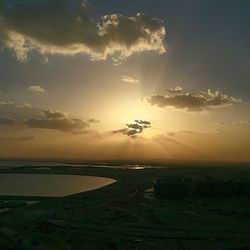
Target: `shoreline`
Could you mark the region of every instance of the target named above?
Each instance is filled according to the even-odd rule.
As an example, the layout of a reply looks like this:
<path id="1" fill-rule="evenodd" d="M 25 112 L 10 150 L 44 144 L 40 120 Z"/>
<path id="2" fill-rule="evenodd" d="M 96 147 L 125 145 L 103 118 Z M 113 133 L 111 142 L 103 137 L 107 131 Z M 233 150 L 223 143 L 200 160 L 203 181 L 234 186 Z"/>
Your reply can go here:
<path id="1" fill-rule="evenodd" d="M 155 179 L 173 176 L 187 177 L 192 176 L 199 178 L 206 176 L 250 176 L 250 168 L 240 167 L 230 169 L 230 174 L 227 168 L 218 167 L 202 168 L 177 168 L 130 170 L 87 167 L 74 169 L 67 167 L 55 167 L 51 166 L 51 170 L 35 170 L 31 167 L 25 167 L 8 170 L 0 170 L 0 173 L 45 174 L 64 174 L 96 176 L 114 179 L 118 182 L 98 189 L 68 196 L 47 199 L 43 197 L 40 202 L 24 207 L 16 208 L 0 214 L 0 236 L 7 237 L 6 232 L 10 232 L 14 235 L 9 243 L 0 239 L 0 246 L 6 244 L 25 249 L 31 249 L 34 241 L 39 245 L 39 249 L 108 249 L 176 249 L 187 249 L 194 250 L 205 249 L 226 250 L 239 247 L 249 247 L 250 199 L 239 198 L 213 199 L 174 199 L 168 200 L 148 199 L 143 196 L 145 190 L 151 187 Z"/>

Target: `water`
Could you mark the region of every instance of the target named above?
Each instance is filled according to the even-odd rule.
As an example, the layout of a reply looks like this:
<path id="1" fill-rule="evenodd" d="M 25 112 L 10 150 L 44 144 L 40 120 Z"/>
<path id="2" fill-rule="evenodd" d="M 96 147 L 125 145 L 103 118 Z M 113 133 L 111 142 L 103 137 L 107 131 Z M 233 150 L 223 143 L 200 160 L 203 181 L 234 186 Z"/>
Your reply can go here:
<path id="1" fill-rule="evenodd" d="M 77 164 L 65 163 L 57 161 L 43 161 L 21 160 L 0 160 L 0 170 L 3 169 L 10 168 L 14 168 L 26 166 L 39 167 L 43 167 L 58 166 L 56 167 L 65 166 L 78 166 Z"/>
<path id="2" fill-rule="evenodd" d="M 78 163 L 74 163 L 55 161 L 44 161 L 34 160 L 36 161 L 28 160 L 0 160 L 0 170 L 3 169 L 8 169 L 20 167 L 34 167 L 35 170 L 48 170 L 52 167 L 88 167 L 109 168 L 115 168 L 124 169 L 137 170 L 141 170 L 149 168 L 161 168 L 161 166 L 154 166 L 146 164 L 129 164 L 121 163 L 113 165 L 110 164 L 105 162 L 101 163 L 84 163 L 86 162 Z"/>
<path id="3" fill-rule="evenodd" d="M 143 163 L 140 164 L 132 162 L 127 162 L 119 161 L 115 162 L 110 161 L 106 162 L 94 161 L 90 162 L 82 161 L 74 162 L 64 161 L 60 161 L 52 160 L 54 161 L 42 160 L 20 160 L 22 159 L 14 160 L 6 160 L 0 159 L 0 170 L 21 167 L 33 167 L 34 170 L 49 170 L 55 167 L 72 167 L 72 169 L 88 167 L 108 168 L 123 169 L 133 170 L 154 169 L 184 167 L 208 167 L 215 166 L 213 167 L 226 166 L 240 166 L 249 167 L 250 163 L 248 162 L 228 163 L 230 162 L 216 162 L 194 161 L 175 161 L 163 162 Z"/>
<path id="4" fill-rule="evenodd" d="M 82 192 L 84 192 L 97 189 L 115 182 L 115 180 L 107 178 L 99 177 L 85 176 L 69 175 L 29 174 L 0 174 L 0 195 L 13 196 L 39 196 L 56 197 L 60 197 Z"/>

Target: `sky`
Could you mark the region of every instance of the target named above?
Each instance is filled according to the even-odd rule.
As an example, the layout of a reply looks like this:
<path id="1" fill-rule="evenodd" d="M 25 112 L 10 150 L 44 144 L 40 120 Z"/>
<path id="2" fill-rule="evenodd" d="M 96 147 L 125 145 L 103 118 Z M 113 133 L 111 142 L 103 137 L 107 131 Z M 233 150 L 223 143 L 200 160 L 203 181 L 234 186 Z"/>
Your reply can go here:
<path id="1" fill-rule="evenodd" d="M 95 160 L 181 160 L 250 161 L 250 34 L 249 30 L 250 16 L 250 2 L 246 0 L 237 1 L 229 0 L 129 0 L 125 1 L 109 0 L 49 0 L 2 0 L 0 4 L 0 158 L 53 158 Z"/>

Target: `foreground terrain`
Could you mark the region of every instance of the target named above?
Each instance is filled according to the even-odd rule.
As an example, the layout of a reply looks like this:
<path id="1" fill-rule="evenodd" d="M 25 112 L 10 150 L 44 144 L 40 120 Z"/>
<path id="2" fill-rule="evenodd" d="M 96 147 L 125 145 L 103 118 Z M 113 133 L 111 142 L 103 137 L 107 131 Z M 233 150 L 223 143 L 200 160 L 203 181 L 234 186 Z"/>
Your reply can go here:
<path id="1" fill-rule="evenodd" d="M 61 198 L 50 198 L 25 197 L 25 199 L 30 201 L 35 200 L 40 202 L 28 205 L 23 204 L 8 210 L 3 210 L 0 214 L 0 249 L 38 249 L 42 250 L 61 249 L 176 249 L 250 249 L 250 199 L 244 198 L 206 199 L 169 199 L 164 200 L 156 199 L 145 193 L 145 189 L 152 188 L 154 180 L 164 177 L 193 177 L 197 178 L 207 176 L 250 177 L 250 167 L 193 167 L 189 167 L 178 167 L 158 169 L 146 169 L 136 170 L 88 167 L 51 167 L 51 169 L 42 169 L 38 170 L 31 167 L 0 170 L 0 173 L 29 173 L 72 174 L 108 177 L 118 181 L 114 184 L 92 191 Z M 24 200 L 24 197 L 2 197 L 1 201 L 12 200 Z"/>

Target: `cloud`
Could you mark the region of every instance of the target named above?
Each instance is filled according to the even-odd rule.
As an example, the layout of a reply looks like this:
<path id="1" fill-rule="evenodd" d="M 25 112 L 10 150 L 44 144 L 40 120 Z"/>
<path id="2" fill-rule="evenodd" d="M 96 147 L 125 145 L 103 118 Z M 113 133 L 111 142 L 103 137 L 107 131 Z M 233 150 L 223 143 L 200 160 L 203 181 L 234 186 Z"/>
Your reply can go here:
<path id="1" fill-rule="evenodd" d="M 66 118 L 66 114 L 62 112 L 58 111 L 44 110 L 43 112 L 45 116 L 49 119 L 55 119 Z"/>
<path id="2" fill-rule="evenodd" d="M 63 118 L 65 119 L 41 119 L 33 118 L 35 119 L 30 119 L 25 122 L 26 126 L 27 126 L 30 128 L 50 129 L 54 129 L 69 132 L 77 132 L 77 133 L 81 130 L 87 127 L 87 124 L 84 122 L 80 120 L 74 119 L 70 120 Z"/>
<path id="3" fill-rule="evenodd" d="M 13 105 L 14 103 L 10 101 L 2 100 L 0 100 L 0 105 Z"/>
<path id="4" fill-rule="evenodd" d="M 146 125 L 150 125 L 152 124 L 148 121 L 139 120 L 135 120 L 136 123 Z"/>
<path id="5" fill-rule="evenodd" d="M 183 109 L 192 112 L 202 111 L 205 109 L 212 107 L 219 107 L 226 106 L 241 102 L 241 100 L 237 98 L 223 94 L 222 92 L 218 91 L 212 92 L 209 88 L 206 92 L 200 91 L 196 93 L 185 92 L 179 86 L 178 89 L 170 90 L 170 94 L 165 96 L 161 95 L 154 95 L 145 99 L 152 105 L 157 106 L 161 108 L 168 107 L 172 107 L 176 109 Z"/>
<path id="6" fill-rule="evenodd" d="M 143 130 L 143 126 L 140 125 L 136 123 L 130 123 L 132 124 L 127 124 L 127 127 L 131 129 L 139 130 L 141 133 Z"/>
<path id="7" fill-rule="evenodd" d="M 15 142 L 30 141 L 35 139 L 35 137 L 33 136 L 28 136 L 14 137 L 10 137 L 0 136 L 0 141 L 3 142 Z"/>
<path id="8" fill-rule="evenodd" d="M 136 138 L 137 136 L 143 132 L 143 130 L 151 127 L 151 123 L 149 121 L 135 120 L 135 122 L 134 123 L 126 124 L 127 127 L 125 128 L 113 131 L 112 130 L 113 134 L 121 134 L 126 135 L 132 138 Z"/>
<path id="9" fill-rule="evenodd" d="M 6 117 L 7 118 L 0 118 L 0 125 L 15 125 L 16 123 L 16 121 L 14 119 Z"/>
<path id="10" fill-rule="evenodd" d="M 92 118 L 87 121 L 89 123 L 100 123 L 100 120 L 99 120 Z"/>
<path id="11" fill-rule="evenodd" d="M 34 107 L 30 104 L 26 102 L 21 103 L 17 103 L 10 101 L 2 101 L 0 104 L 0 117 L 3 118 L 7 117 L 8 118 L 10 117 L 15 119 L 16 123 L 16 125 L 24 123 L 23 122 L 23 120 L 28 119 L 31 117 L 36 117 L 40 116 L 42 110 L 40 108 Z"/>
<path id="12" fill-rule="evenodd" d="M 172 88 L 168 90 L 170 93 L 177 94 L 181 93 L 183 90 L 183 88 L 179 86 L 175 87 L 174 89 Z"/>
<path id="13" fill-rule="evenodd" d="M 54 129 L 60 130 L 63 131 L 72 131 L 79 130 L 83 129 L 88 126 L 87 123 L 86 123 L 79 119 L 68 119 L 65 114 L 59 111 L 44 110 L 43 112 L 44 118 L 35 118 L 29 119 L 25 121 L 26 126 L 30 127 L 31 128 Z"/>
<path id="14" fill-rule="evenodd" d="M 30 108 L 33 106 L 27 102 L 24 102 L 20 104 L 21 103 L 16 103 L 12 101 L 6 100 L 0 100 L 0 107 L 3 108 L 9 107 L 22 108 Z"/>
<path id="15" fill-rule="evenodd" d="M 109 14 L 104 16 L 97 22 L 90 18 L 87 13 L 87 6 L 86 1 L 79 0 L 69 1 L 53 0 L 55 1 L 34 2 L 22 2 L 18 4 L 12 4 L 7 1 L 0 6 L 0 37 L 1 41 L 7 48 L 12 49 L 15 53 L 17 58 L 22 61 L 27 60 L 29 52 L 35 50 L 44 55 L 52 54 L 73 55 L 81 53 L 89 55 L 94 60 L 103 60 L 110 56 L 115 62 L 119 62 L 136 53 L 140 53 L 146 51 L 154 51 L 160 53 L 166 53 L 165 43 L 166 31 L 163 23 L 159 19 L 148 17 L 142 13 L 129 17 L 118 14 Z"/>
<path id="16" fill-rule="evenodd" d="M 66 132 L 71 132 L 77 134 L 86 133 L 85 129 L 89 127 L 89 125 L 87 122 L 83 121 L 80 119 L 72 119 L 67 117 L 64 113 L 57 111 L 44 110 L 43 113 L 44 117 L 40 118 L 34 118 L 28 119 L 25 121 L 25 125 L 30 128 L 47 129 L 51 129 L 58 130 Z"/>
<path id="17" fill-rule="evenodd" d="M 132 77 L 125 75 L 123 75 L 121 79 L 123 82 L 132 83 L 137 83 L 140 81 Z"/>
<path id="18" fill-rule="evenodd" d="M 39 108 L 34 107 L 25 103 L 22 105 L 11 102 L 5 101 L 3 105 L 0 105 L 0 125 L 6 125 L 10 126 L 15 125 L 23 127 L 42 129 L 51 129 L 74 133 L 75 134 L 97 134 L 97 131 L 89 129 L 90 125 L 95 122 L 100 122 L 93 118 L 86 121 L 79 119 L 74 118 L 70 118 L 68 114 L 59 111 L 47 110 L 43 110 Z M 9 117 L 15 117 L 13 119 Z"/>
<path id="19" fill-rule="evenodd" d="M 18 108 L 22 108 L 24 109 L 27 108 L 25 109 L 32 108 L 32 105 L 30 103 L 26 102 L 25 102 L 21 104 L 16 104 L 15 107 Z"/>
<path id="20" fill-rule="evenodd" d="M 46 91 L 46 90 L 39 85 L 31 85 L 28 89 L 34 92 L 42 93 Z"/>

